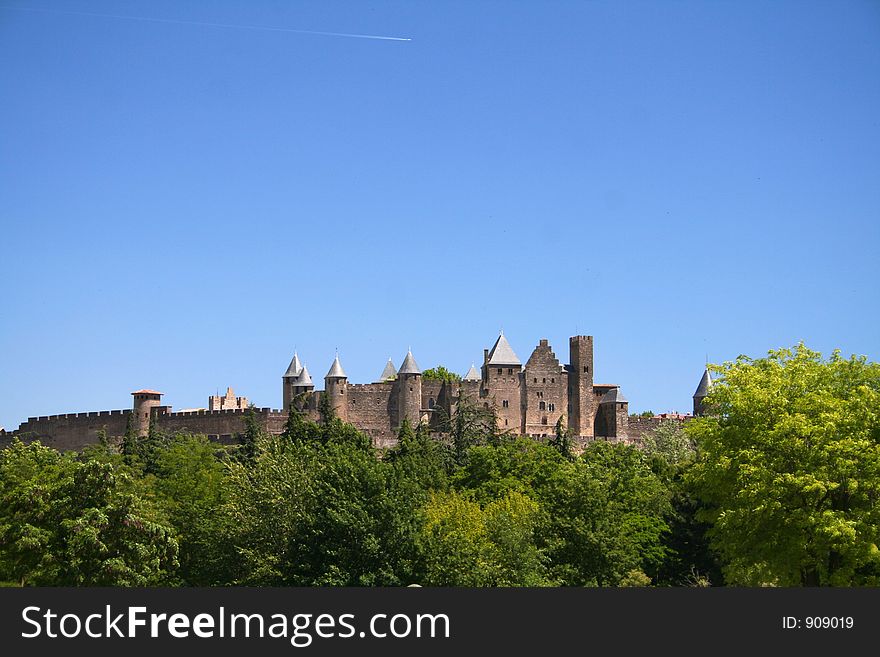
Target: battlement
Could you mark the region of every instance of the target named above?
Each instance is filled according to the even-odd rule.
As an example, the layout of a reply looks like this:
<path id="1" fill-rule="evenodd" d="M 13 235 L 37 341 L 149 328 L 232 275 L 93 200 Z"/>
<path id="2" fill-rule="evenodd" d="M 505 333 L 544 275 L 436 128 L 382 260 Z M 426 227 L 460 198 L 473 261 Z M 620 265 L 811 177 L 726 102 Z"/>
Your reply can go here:
<path id="1" fill-rule="evenodd" d="M 392 382 L 380 382 L 361 384 L 347 384 L 347 390 L 357 391 L 386 390 L 391 390 L 395 382 L 391 381 Z"/>
<path id="2" fill-rule="evenodd" d="M 236 408 L 213 410 L 202 409 L 195 411 L 187 411 L 167 413 L 160 413 L 160 415 L 174 417 L 210 416 L 223 415 L 243 415 L 250 410 L 259 415 L 280 414 L 283 412 L 279 410 L 265 407 L 261 408 L 246 409 Z"/>
<path id="3" fill-rule="evenodd" d="M 120 410 L 114 410 L 87 412 L 56 414 L 46 416 L 28 417 L 24 424 L 29 424 L 41 422 L 55 421 L 65 419 L 72 419 L 93 418 L 107 416 L 119 416 L 131 414 L 132 409 L 122 409 Z"/>

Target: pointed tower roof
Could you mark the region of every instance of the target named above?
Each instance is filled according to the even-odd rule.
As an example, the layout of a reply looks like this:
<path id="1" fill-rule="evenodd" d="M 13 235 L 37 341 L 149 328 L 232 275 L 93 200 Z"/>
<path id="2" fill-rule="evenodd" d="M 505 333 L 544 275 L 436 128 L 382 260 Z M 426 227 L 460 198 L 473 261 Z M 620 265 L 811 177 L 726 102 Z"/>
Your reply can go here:
<path id="1" fill-rule="evenodd" d="M 463 378 L 463 380 L 468 381 L 478 381 L 481 379 L 480 375 L 475 368 L 473 362 L 469 370 Z"/>
<path id="2" fill-rule="evenodd" d="M 393 363 L 392 359 L 389 357 L 388 361 L 385 366 L 379 378 L 379 382 L 384 382 L 391 381 L 395 380 L 397 376 L 397 372 L 396 368 Z"/>
<path id="3" fill-rule="evenodd" d="M 693 396 L 695 398 L 703 398 L 707 396 L 712 385 L 712 380 L 708 369 L 706 369 Z"/>
<path id="4" fill-rule="evenodd" d="M 348 378 L 344 371 L 339 360 L 338 354 L 337 354 L 330 369 L 325 377 L 325 378 Z"/>
<path id="5" fill-rule="evenodd" d="M 521 365 L 521 362 L 513 350 L 502 332 L 501 332 L 489 354 L 488 364 L 492 365 Z"/>
<path id="6" fill-rule="evenodd" d="M 600 399 L 600 404 L 613 403 L 628 403 L 628 400 L 624 397 L 619 388 L 614 388 L 608 392 Z"/>
<path id="7" fill-rule="evenodd" d="M 283 376 L 283 378 L 292 377 L 297 377 L 302 369 L 302 365 L 300 361 L 296 352 L 293 357 L 287 370 Z"/>
<path id="8" fill-rule="evenodd" d="M 421 374 L 421 371 L 418 366 L 413 356 L 411 351 L 408 352 L 398 373 L 399 374 Z"/>
<path id="9" fill-rule="evenodd" d="M 313 382 L 311 377 L 308 371 L 306 366 L 303 366 L 299 374 L 292 383 L 294 387 L 308 387 L 313 386 Z"/>

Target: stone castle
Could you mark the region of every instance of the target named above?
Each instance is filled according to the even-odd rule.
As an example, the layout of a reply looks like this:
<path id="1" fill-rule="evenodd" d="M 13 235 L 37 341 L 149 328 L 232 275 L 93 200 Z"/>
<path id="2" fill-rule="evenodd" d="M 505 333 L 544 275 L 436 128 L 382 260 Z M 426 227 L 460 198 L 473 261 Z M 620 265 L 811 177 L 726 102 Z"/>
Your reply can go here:
<path id="1" fill-rule="evenodd" d="M 415 426 L 421 422 L 438 432 L 444 420 L 453 414 L 463 401 L 495 411 L 499 430 L 540 438 L 554 435 L 557 423 L 560 419 L 580 445 L 595 439 L 631 442 L 655 427 L 657 422 L 629 417 L 628 403 L 617 384 L 594 383 L 593 336 L 572 336 L 569 341 L 569 364 L 560 363 L 546 339 L 540 340 L 524 366 L 502 332 L 491 349 L 485 349 L 480 370 L 473 366 L 460 381 L 425 378 L 410 351 L 396 370 L 390 358 L 376 383 L 350 384 L 337 354 L 324 379 L 324 391 L 317 390 L 307 368 L 296 353 L 282 377 L 283 409 L 251 408 L 259 423 L 270 433 L 281 434 L 291 405 L 317 422 L 321 395 L 325 394 L 336 416 L 370 436 L 377 448 L 393 445 L 404 420 Z M 225 396 L 209 396 L 208 408 L 172 412 L 172 406 L 162 405 L 162 392 L 146 389 L 134 391 L 132 409 L 31 417 L 13 432 L 0 435 L 6 442 L 16 435 L 25 440 L 37 439 L 59 449 L 80 449 L 99 440 L 102 435 L 117 440 L 131 429 L 144 436 L 152 425 L 162 431 L 180 431 L 204 434 L 215 440 L 231 444 L 244 429 L 244 414 L 248 407 L 247 398 L 235 396 L 230 387 Z M 699 414 L 711 381 L 706 371 L 694 396 L 694 414 Z"/>

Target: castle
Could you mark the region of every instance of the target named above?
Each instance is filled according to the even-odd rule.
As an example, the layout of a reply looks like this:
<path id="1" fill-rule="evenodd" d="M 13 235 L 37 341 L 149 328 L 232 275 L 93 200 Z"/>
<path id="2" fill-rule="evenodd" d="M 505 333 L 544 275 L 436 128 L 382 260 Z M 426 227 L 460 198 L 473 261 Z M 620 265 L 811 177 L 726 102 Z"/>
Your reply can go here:
<path id="1" fill-rule="evenodd" d="M 560 363 L 546 339 L 541 339 L 524 366 L 502 332 L 491 349 L 485 349 L 480 370 L 473 366 L 460 381 L 425 378 L 410 350 L 397 370 L 389 359 L 376 383 L 351 384 L 337 355 L 324 378 L 324 391 L 317 391 L 308 369 L 296 352 L 282 378 L 283 409 L 251 408 L 261 426 L 272 434 L 281 434 L 291 405 L 317 422 L 322 393 L 336 416 L 370 436 L 377 448 L 393 445 L 405 420 L 413 426 L 423 423 L 437 432 L 463 401 L 495 412 L 499 430 L 540 438 L 553 435 L 560 419 L 580 445 L 595 439 L 633 441 L 657 423 L 628 417 L 628 402 L 617 384 L 594 383 L 593 336 L 572 336 L 569 341 L 569 364 Z M 247 398 L 235 397 L 230 387 L 225 397 L 210 396 L 208 408 L 173 413 L 171 406 L 162 405 L 162 392 L 146 389 L 134 391 L 132 409 L 32 417 L 2 438 L 39 439 L 45 444 L 61 449 L 79 449 L 99 441 L 101 434 L 116 440 L 130 430 L 145 436 L 151 425 L 162 431 L 206 434 L 214 440 L 230 443 L 245 429 L 244 414 L 248 407 Z M 706 371 L 694 396 L 694 414 L 699 414 L 711 381 Z"/>

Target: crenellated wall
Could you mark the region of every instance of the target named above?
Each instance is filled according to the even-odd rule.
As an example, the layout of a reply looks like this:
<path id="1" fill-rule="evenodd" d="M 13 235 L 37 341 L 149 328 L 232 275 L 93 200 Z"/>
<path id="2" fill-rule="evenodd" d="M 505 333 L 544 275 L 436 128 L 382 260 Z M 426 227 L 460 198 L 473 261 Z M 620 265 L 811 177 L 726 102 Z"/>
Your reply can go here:
<path id="1" fill-rule="evenodd" d="M 102 431 L 110 438 L 124 435 L 132 413 L 131 409 L 61 414 L 47 416 L 31 417 L 8 436 L 17 436 L 27 442 L 38 440 L 59 450 L 80 450 L 89 445 L 98 443 Z"/>

